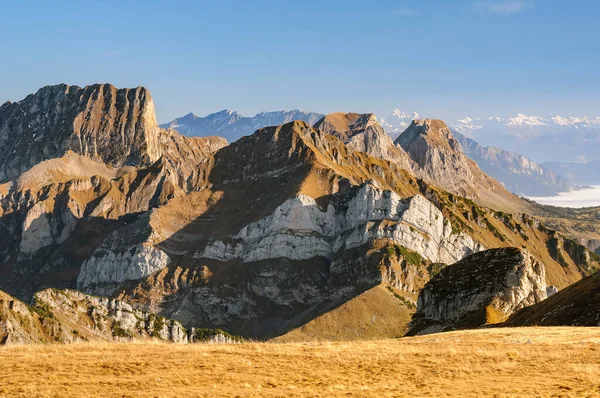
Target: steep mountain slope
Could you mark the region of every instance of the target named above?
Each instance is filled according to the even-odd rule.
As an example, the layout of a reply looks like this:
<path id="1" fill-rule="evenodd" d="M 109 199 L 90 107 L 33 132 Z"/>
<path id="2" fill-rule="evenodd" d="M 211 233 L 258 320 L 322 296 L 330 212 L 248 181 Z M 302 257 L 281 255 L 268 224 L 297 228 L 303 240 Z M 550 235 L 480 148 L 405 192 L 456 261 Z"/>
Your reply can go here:
<path id="1" fill-rule="evenodd" d="M 481 171 L 475 162 L 470 159 L 464 154 L 460 145 L 446 124 L 440 120 L 423 119 L 413 121 L 409 128 L 396 139 L 395 143 L 405 150 L 420 169 L 420 174 L 430 182 L 439 186 L 450 192 L 472 199 L 482 205 L 500 210 L 515 212 L 522 212 L 528 209 L 528 205 L 510 193 L 498 182 Z"/>
<path id="2" fill-rule="evenodd" d="M 445 268 L 427 283 L 419 295 L 416 314 L 413 318 L 409 335 L 434 333 L 444 331 L 471 328 L 502 322 L 515 312 L 523 308 L 540 302 L 546 298 L 546 271 L 544 266 L 525 250 L 516 248 L 500 248 L 477 253 Z"/>
<path id="3" fill-rule="evenodd" d="M 0 345 L 14 344 L 55 342 L 68 343 L 83 341 L 109 341 L 122 338 L 131 339 L 153 338 L 178 343 L 186 343 L 190 340 L 186 331 L 179 322 L 162 318 L 153 314 L 133 309 L 129 304 L 115 300 L 93 297 L 74 291 L 63 291 L 48 289 L 37 293 L 34 298 L 34 304 L 30 306 L 0 291 Z M 192 330 L 190 336 L 194 335 Z"/>
<path id="4" fill-rule="evenodd" d="M 470 200 L 445 191 L 413 176 L 396 158 L 384 159 L 382 148 L 395 151 L 371 116 L 338 115 L 331 129 L 323 121 L 324 132 L 300 121 L 262 129 L 227 146 L 219 139 L 188 139 L 171 130 L 154 129 L 157 159 L 151 163 L 143 159 L 135 164 L 132 159 L 111 163 L 94 152 L 65 149 L 44 156 L 50 158 L 0 186 L 0 239 L 0 288 L 17 297 L 29 299 L 38 290 L 46 287 L 77 288 L 87 293 L 118 298 L 144 310 L 177 319 L 186 326 L 224 328 L 233 333 L 260 338 L 281 335 L 348 303 L 363 292 L 388 286 L 405 302 L 415 300 L 422 287 L 440 268 L 486 248 L 509 246 L 525 247 L 546 265 L 548 283 L 561 288 L 597 270 L 599 264 L 583 247 L 542 226 L 532 217 L 507 214 L 484 208 Z M 486 178 L 457 148 L 455 141 L 432 130 L 423 145 L 440 167 L 470 167 L 465 175 Z M 119 123 L 112 127 L 93 123 L 84 133 L 94 138 L 104 131 L 107 141 L 120 136 Z M 58 136 L 78 136 L 78 130 L 57 131 Z M 450 169 L 438 174 L 424 166 L 436 178 L 451 176 Z M 130 153 L 143 153 L 143 147 Z"/>
<path id="5" fill-rule="evenodd" d="M 163 157 L 170 170 L 168 174 L 173 181 L 183 185 L 208 152 L 215 150 L 227 144 L 224 139 L 213 137 L 203 140 L 190 140 L 171 131 L 160 129 L 156 122 L 153 103 L 150 93 L 143 87 L 132 89 L 118 89 L 109 84 L 98 84 L 82 88 L 63 84 L 43 88 L 19 102 L 13 103 L 7 102 L 0 107 L 0 183 L 13 179 L 42 161 L 61 157 L 70 151 L 111 167 L 133 166 L 148 167 Z"/>
<path id="6" fill-rule="evenodd" d="M 553 295 L 546 300 L 531 307 L 525 308 L 513 315 L 504 325 L 509 326 L 559 326 L 563 325 L 582 326 L 600 326 L 600 273 L 596 273 L 564 289 Z"/>
<path id="7" fill-rule="evenodd" d="M 334 341 L 369 340 L 404 336 L 413 315 L 415 306 L 411 301 L 396 293 L 393 288 L 379 285 L 359 295 L 303 325 L 275 339 L 278 342 Z"/>
<path id="8" fill-rule="evenodd" d="M 337 113 L 327 115 L 317 122 L 314 127 L 326 133 L 334 135 L 349 147 L 357 151 L 364 152 L 374 157 L 385 159 L 394 162 L 404 169 L 412 172 L 416 167 L 415 163 L 411 160 L 408 154 L 400 147 L 395 146 L 392 140 L 385 132 L 377 120 L 374 114 Z"/>
<path id="9" fill-rule="evenodd" d="M 281 125 L 296 120 L 301 120 L 306 122 L 311 125 L 317 122 L 323 115 L 312 112 L 305 112 L 297 110 L 287 111 L 262 112 L 257 114 L 253 117 L 245 117 L 234 111 L 224 110 L 204 117 L 199 117 L 191 113 L 167 123 L 160 125 L 164 128 L 171 128 L 188 137 L 200 137 L 216 135 L 226 138 L 229 142 L 233 142 L 243 136 L 251 134 L 257 130 L 264 127 Z"/>
<path id="10" fill-rule="evenodd" d="M 15 154 L 0 159 L 6 177 L 23 172 L 13 180 L 0 185 L 0 289 L 26 299 L 42 287 L 73 287 L 81 263 L 113 230 L 130 222 L 153 207 L 163 205 L 173 198 L 205 184 L 206 171 L 212 161 L 211 153 L 227 144 L 224 139 L 216 137 L 187 139 L 173 131 L 163 130 L 156 126 L 150 94 L 143 88 L 118 90 L 109 85 L 96 85 L 83 88 L 61 85 L 43 88 L 19 103 L 3 105 L 0 115 L 0 136 L 9 141 L 1 150 Z"/>
<path id="11" fill-rule="evenodd" d="M 174 199 L 132 224 L 115 232 L 84 264 L 78 279 L 78 288 L 96 294 L 111 294 L 191 325 L 226 328 L 231 333 L 260 337 L 282 334 L 334 309 L 362 292 L 382 284 L 389 285 L 407 300 L 413 300 L 434 271 L 433 263 L 452 263 L 486 247 L 525 246 L 548 266 L 548 283 L 563 287 L 598 268 L 598 263 L 584 256 L 585 249 L 540 226 L 534 219 L 524 216 L 519 218 L 482 208 L 469 200 L 451 195 L 414 178 L 393 163 L 350 149 L 336 137 L 299 122 L 282 126 L 263 129 L 218 151 L 208 179 L 211 188 Z M 162 268 L 139 280 L 140 262 L 128 254 L 132 246 L 138 251 L 152 248 Z M 268 188 L 278 186 L 277 192 Z"/>
<path id="12" fill-rule="evenodd" d="M 482 171 L 501 182 L 507 190 L 513 193 L 526 196 L 550 196 L 576 188 L 570 181 L 563 177 L 555 174 L 548 169 L 518 154 L 494 147 L 483 147 L 473 140 L 455 131 L 453 135 L 461 145 L 465 154 L 470 158 L 475 161 Z"/>
<path id="13" fill-rule="evenodd" d="M 465 117 L 459 120 L 448 122 L 449 126 L 452 130 L 478 142 L 483 146 L 497 147 L 523 156 L 551 169 L 554 173 L 567 178 L 576 184 L 596 184 L 592 181 L 579 181 L 547 166 L 542 162 L 579 162 L 583 159 L 594 161 L 600 160 L 599 149 L 600 139 L 600 117 L 571 117 L 551 116 L 547 117 L 531 116 L 520 113 L 513 117 Z M 409 126 L 412 120 L 421 118 L 416 112 L 412 113 L 395 109 L 391 115 L 385 115 L 380 119 L 382 125 L 388 134 L 395 138 Z"/>

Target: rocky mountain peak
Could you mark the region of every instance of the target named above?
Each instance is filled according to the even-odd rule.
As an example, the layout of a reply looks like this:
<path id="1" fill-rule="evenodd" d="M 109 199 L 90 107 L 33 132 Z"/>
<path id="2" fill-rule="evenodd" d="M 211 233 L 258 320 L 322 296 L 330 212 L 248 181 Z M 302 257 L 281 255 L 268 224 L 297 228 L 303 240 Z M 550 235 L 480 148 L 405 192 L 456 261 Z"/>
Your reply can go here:
<path id="1" fill-rule="evenodd" d="M 336 135 L 344 141 L 347 141 L 357 134 L 363 133 L 367 128 L 371 128 L 378 133 L 380 132 L 384 133 L 374 114 L 342 113 L 333 113 L 325 116 L 315 124 L 315 128 L 319 129 L 328 133 Z"/>
<path id="2" fill-rule="evenodd" d="M 13 178 L 41 161 L 62 156 L 69 150 L 115 167 L 126 165 L 150 165 L 160 157 L 158 130 L 152 98 L 148 90 L 142 87 L 131 89 L 119 89 L 109 84 L 96 84 L 82 88 L 63 84 L 43 88 L 21 101 L 3 105 L 0 109 L 0 182 Z"/>
<path id="3" fill-rule="evenodd" d="M 416 173 L 431 182 L 449 191 L 471 199 L 477 200 L 484 205 L 503 210 L 516 211 L 520 210 L 522 204 L 515 196 L 511 194 L 498 182 L 481 171 L 476 163 L 465 155 L 459 142 L 454 137 L 448 125 L 441 120 L 429 119 L 414 120 L 408 128 L 395 140 L 395 144 L 404 149 L 419 168 Z"/>
<path id="4" fill-rule="evenodd" d="M 395 146 L 389 135 L 387 135 L 374 114 L 370 113 L 366 114 L 350 113 L 335 113 L 327 115 L 315 124 L 315 128 L 338 138 L 349 147 L 355 150 L 367 153 L 372 156 L 385 159 L 395 163 L 405 170 L 413 170 L 414 166 L 408 155 L 402 148 Z"/>
<path id="5" fill-rule="evenodd" d="M 458 153 L 462 151 L 458 142 L 454 137 L 449 127 L 444 121 L 435 119 L 421 119 L 417 120 L 414 120 L 404 133 L 403 133 L 397 138 L 395 142 L 403 147 L 410 147 L 414 141 L 420 139 L 424 139 L 431 144 L 437 145 L 450 151 Z"/>

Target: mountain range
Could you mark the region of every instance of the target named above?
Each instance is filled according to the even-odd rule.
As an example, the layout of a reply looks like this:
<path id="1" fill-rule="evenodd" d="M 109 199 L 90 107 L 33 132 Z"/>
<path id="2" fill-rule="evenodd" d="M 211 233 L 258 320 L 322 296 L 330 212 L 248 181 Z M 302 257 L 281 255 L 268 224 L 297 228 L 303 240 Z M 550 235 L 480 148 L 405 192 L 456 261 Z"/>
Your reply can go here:
<path id="1" fill-rule="evenodd" d="M 296 120 L 301 120 L 313 125 L 324 115 L 312 112 L 305 112 L 297 110 L 285 111 L 261 112 L 252 117 L 245 117 L 237 112 L 229 110 L 224 110 L 202 117 L 197 116 L 191 113 L 159 126 L 166 129 L 176 129 L 180 134 L 191 137 L 197 137 L 217 135 L 226 139 L 230 142 L 236 141 L 243 136 L 250 134 L 262 127 L 280 125 Z"/>
<path id="2" fill-rule="evenodd" d="M 485 117 L 475 118 L 467 117 L 448 123 L 453 130 L 486 146 L 497 147 L 520 154 L 539 163 L 552 162 L 587 162 L 600 160 L 600 117 L 570 117 L 552 116 L 548 117 L 530 116 L 520 113 L 516 116 L 507 118 L 493 117 Z M 382 124 L 392 135 L 399 134 L 416 114 L 410 114 L 395 109 L 392 114 L 384 118 Z"/>
<path id="3" fill-rule="evenodd" d="M 234 335 L 262 339 L 289 335 L 303 336 L 303 326 L 320 324 L 325 316 L 342 317 L 340 310 L 358 317 L 347 333 L 396 337 L 409 331 L 436 330 L 430 322 L 423 330 L 414 322 L 431 316 L 426 308 L 443 308 L 450 298 L 443 286 L 454 285 L 462 308 L 458 316 L 449 310 L 430 318 L 449 329 L 501 323 L 525 307 L 542 303 L 546 296 L 593 275 L 600 267 L 600 257 L 538 218 L 539 207 L 511 193 L 468 158 L 448 124 L 436 119 L 416 119 L 393 141 L 373 114 L 333 113 L 311 124 L 301 120 L 261 128 L 230 143 L 219 137 L 187 137 L 157 125 L 152 97 L 146 88 L 119 89 L 107 83 L 81 87 L 65 85 L 48 86 L 22 100 L 0 106 L 0 251 L 0 287 L 2 291 L 0 329 L 3 341 L 77 340 L 73 335 L 95 335 L 101 338 L 151 338 L 155 333 L 170 341 L 193 341 L 191 330 L 222 329 Z M 113 332 L 101 335 L 90 325 L 92 308 L 104 314 L 103 328 Z M 111 306 L 130 306 L 140 319 L 139 328 L 129 316 L 114 312 Z M 385 312 L 391 315 L 381 330 L 372 317 Z M 30 309 L 22 302 L 40 301 Z M 68 339 L 58 336 L 71 329 Z"/>
<path id="4" fill-rule="evenodd" d="M 498 180 L 511 192 L 525 196 L 551 196 L 561 192 L 566 192 L 576 188 L 576 184 L 572 182 L 567 178 L 516 153 L 494 147 L 483 147 L 474 140 L 465 136 L 454 127 L 450 126 L 455 137 L 463 147 L 465 154 L 476 162 L 483 171 Z M 258 129 L 263 127 L 282 124 L 294 120 L 302 120 L 312 125 L 323 116 L 312 112 L 291 111 L 263 112 L 253 117 L 243 117 L 237 112 L 224 110 L 204 117 L 197 117 L 191 113 L 161 126 L 165 128 L 172 128 L 187 136 L 198 136 L 221 135 L 231 142 L 242 136 L 251 134 Z M 417 120 L 421 117 L 416 112 L 410 113 L 402 112 L 396 109 L 391 116 L 385 119 L 381 118 L 376 121 L 392 138 L 396 138 L 410 126 L 413 120 Z"/>

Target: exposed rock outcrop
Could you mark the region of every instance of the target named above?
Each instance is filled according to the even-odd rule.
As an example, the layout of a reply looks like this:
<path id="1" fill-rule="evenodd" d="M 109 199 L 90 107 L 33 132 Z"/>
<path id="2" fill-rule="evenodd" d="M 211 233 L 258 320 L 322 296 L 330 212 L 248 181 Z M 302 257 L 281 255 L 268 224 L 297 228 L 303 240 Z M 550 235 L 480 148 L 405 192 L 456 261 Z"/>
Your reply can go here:
<path id="1" fill-rule="evenodd" d="M 502 248 L 489 250 L 477 253 L 445 268 L 427 283 L 419 294 L 417 309 L 409 334 L 425 334 L 464 328 L 470 328 L 502 322 L 515 312 L 523 308 L 540 302 L 546 298 L 546 271 L 544 266 L 525 250 L 514 248 Z"/>
<path id="2" fill-rule="evenodd" d="M 7 344 L 39 343 L 52 342 L 70 343 L 78 341 L 155 338 L 176 343 L 188 343 L 188 333 L 179 322 L 163 318 L 154 314 L 137 310 L 127 303 L 112 299 L 88 296 L 79 292 L 49 289 L 37 293 L 34 297 L 34 304 L 30 306 L 0 291 L 0 345 Z"/>
<path id="3" fill-rule="evenodd" d="M 14 179 L 37 164 L 45 160 L 62 157 L 69 151 L 113 167 L 130 166 L 148 167 L 163 157 L 171 167 L 172 181 L 183 184 L 199 163 L 203 161 L 207 151 L 217 149 L 228 143 L 221 138 L 197 139 L 186 139 L 175 132 L 159 128 L 155 117 L 153 100 L 148 90 L 142 87 L 131 89 L 118 89 L 109 84 L 97 84 L 82 88 L 62 84 L 45 87 L 21 101 L 13 103 L 8 102 L 0 107 L 0 182 Z"/>
<path id="4" fill-rule="evenodd" d="M 499 210 L 507 210 L 513 212 L 522 212 L 528 208 L 527 204 L 507 191 L 501 184 L 481 171 L 475 162 L 467 157 L 463 152 L 459 142 L 454 138 L 450 129 L 443 121 L 430 119 L 414 120 L 411 125 L 394 142 L 404 149 L 418 166 L 420 175 L 426 180 L 455 194 L 474 200 L 481 205 L 487 206 Z"/>
<path id="5" fill-rule="evenodd" d="M 595 273 L 574 284 L 556 292 L 540 303 L 523 309 L 517 312 L 508 319 L 503 325 L 511 327 L 520 326 L 600 326 L 600 272 Z"/>
<path id="6" fill-rule="evenodd" d="M 320 209 L 315 200 L 305 195 L 300 195 L 285 202 L 270 215 L 246 226 L 230 239 L 230 245 L 218 240 L 194 256 L 201 258 L 210 258 L 223 261 L 239 258 L 246 262 L 280 258 L 292 260 L 305 260 L 315 256 L 332 259 L 339 250 L 352 248 L 366 244 L 370 240 L 385 238 L 416 252 L 433 262 L 451 263 L 483 248 L 464 233 L 454 233 L 449 222 L 433 204 L 420 195 L 403 199 L 392 191 L 379 189 L 371 184 L 366 184 L 355 191 L 350 200 L 343 201 L 334 196 L 332 202 L 337 202 L 337 208 L 330 203 L 327 209 Z"/>
<path id="7" fill-rule="evenodd" d="M 317 129 L 302 121 L 262 129 L 229 145 L 218 139 L 188 139 L 171 130 L 144 128 L 144 134 L 155 131 L 157 150 L 148 152 L 144 143 L 133 143 L 143 155 L 138 159 L 121 151 L 74 151 L 34 166 L 16 178 L 0 186 L 0 260 L 0 288 L 27 300 L 38 290 L 48 287 L 75 288 L 124 300 L 135 308 L 175 319 L 187 327 L 218 328 L 242 335 L 262 338 L 284 334 L 376 287 L 392 288 L 397 301 L 411 303 L 427 281 L 446 265 L 482 249 L 503 246 L 526 247 L 546 265 L 548 282 L 561 288 L 598 268 L 598 260 L 581 247 L 540 226 L 536 219 L 492 211 L 416 177 L 390 153 L 400 149 L 389 145 L 372 116 L 341 115 L 341 127 Z M 92 123 L 98 115 L 93 111 L 85 134 L 110 139 L 112 132 L 137 135 L 136 129 Z M 444 136 L 432 132 L 431 153 L 445 154 Z M 58 130 L 58 136 L 81 133 Z M 153 125 L 144 112 L 145 127 Z M 98 92 L 90 97 L 100 102 Z"/>
<path id="8" fill-rule="evenodd" d="M 395 145 L 389 135 L 385 133 L 374 114 L 340 113 L 335 113 L 327 115 L 317 122 L 314 127 L 329 134 L 336 136 L 349 147 L 361 152 L 365 152 L 374 157 L 385 159 L 394 162 L 404 169 L 413 172 L 417 171 L 417 167 L 406 152 L 400 147 Z"/>

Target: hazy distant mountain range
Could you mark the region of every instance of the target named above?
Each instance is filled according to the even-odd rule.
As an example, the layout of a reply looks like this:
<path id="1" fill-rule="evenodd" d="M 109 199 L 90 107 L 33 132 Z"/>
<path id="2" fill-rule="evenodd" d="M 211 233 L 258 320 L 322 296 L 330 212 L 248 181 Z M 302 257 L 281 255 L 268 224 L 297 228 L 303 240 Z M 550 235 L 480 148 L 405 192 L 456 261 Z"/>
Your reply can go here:
<path id="1" fill-rule="evenodd" d="M 600 117 L 564 117 L 558 116 L 548 117 L 528 116 L 521 113 L 511 118 L 488 117 L 484 118 L 474 118 L 466 117 L 449 124 L 452 130 L 459 133 L 464 137 L 475 141 L 486 149 L 486 154 L 482 154 L 482 149 L 472 145 L 466 145 L 465 152 L 478 163 L 484 171 L 503 182 L 512 192 L 521 193 L 546 192 L 546 187 L 535 185 L 530 189 L 528 183 L 532 183 L 531 174 L 544 177 L 543 184 L 562 190 L 568 186 L 568 181 L 575 184 L 600 184 L 600 173 L 597 173 L 600 159 Z M 418 118 L 419 114 L 415 112 L 405 112 L 395 109 L 391 114 L 380 119 L 382 125 L 390 135 L 397 136 L 408 126 L 413 118 Z M 502 175 L 507 173 L 512 177 L 509 181 Z M 459 139 L 464 146 L 467 141 Z M 556 175 L 564 177 L 556 179 Z"/>
<path id="2" fill-rule="evenodd" d="M 548 117 L 528 116 L 520 113 L 516 116 L 509 118 L 490 117 L 480 118 L 466 117 L 456 121 L 448 123 L 451 128 L 467 137 L 475 140 L 483 146 L 494 146 L 513 152 L 517 152 L 528 158 L 540 163 L 553 161 L 578 162 L 600 160 L 600 117 L 566 117 L 556 116 Z M 386 131 L 392 135 L 400 134 L 417 114 L 401 111 L 396 109 L 389 116 L 381 118 L 381 122 Z"/>
<path id="3" fill-rule="evenodd" d="M 312 112 L 305 112 L 297 110 L 285 111 L 261 112 L 252 117 L 245 117 L 237 112 L 229 110 L 224 110 L 202 117 L 197 116 L 191 113 L 159 126 L 163 128 L 172 128 L 176 130 L 181 134 L 188 136 L 206 136 L 217 135 L 226 138 L 229 142 L 233 142 L 245 135 L 251 134 L 262 127 L 280 125 L 296 120 L 301 120 L 306 122 L 311 125 L 315 124 L 324 115 Z"/>
<path id="4" fill-rule="evenodd" d="M 495 147 L 485 147 L 465 134 L 477 129 L 475 125 L 467 125 L 467 118 L 451 126 L 456 138 L 463 147 L 466 155 L 475 161 L 483 171 L 503 183 L 506 188 L 516 194 L 527 196 L 550 196 L 573 189 L 575 185 L 566 178 L 517 153 Z M 234 111 L 225 110 L 199 118 L 192 113 L 160 126 L 174 129 L 187 136 L 207 136 L 216 135 L 224 137 L 231 143 L 242 136 L 251 134 L 255 131 L 264 127 L 283 124 L 293 120 L 302 120 L 313 126 L 323 115 L 315 112 L 287 111 L 260 112 L 253 117 L 245 117 Z M 413 120 L 420 119 L 420 115 L 415 112 L 405 112 L 395 109 L 389 117 L 379 118 L 378 122 L 391 137 L 396 138 L 409 127 Z M 520 123 L 524 125 L 538 125 L 542 123 L 538 118 L 522 118 L 508 121 L 508 126 Z"/>

